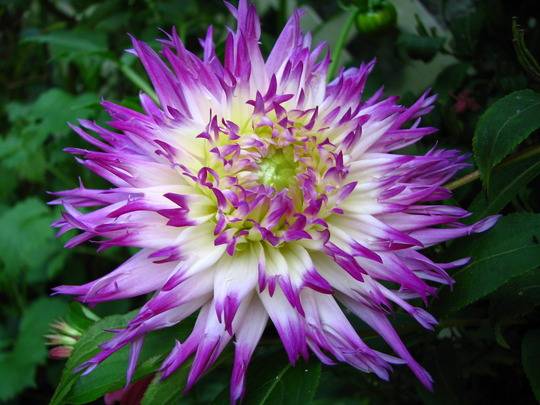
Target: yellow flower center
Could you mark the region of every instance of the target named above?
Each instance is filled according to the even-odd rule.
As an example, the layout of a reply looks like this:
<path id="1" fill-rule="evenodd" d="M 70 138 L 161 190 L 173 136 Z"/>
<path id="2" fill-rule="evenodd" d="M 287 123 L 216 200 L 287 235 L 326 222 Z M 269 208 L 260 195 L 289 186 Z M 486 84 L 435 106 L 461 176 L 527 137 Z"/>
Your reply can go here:
<path id="1" fill-rule="evenodd" d="M 258 174 L 260 182 L 279 191 L 290 186 L 293 181 L 294 183 L 297 170 L 297 164 L 294 159 L 294 153 L 292 148 L 288 147 L 288 148 L 279 149 L 271 153 L 260 161 L 259 166 Z"/>

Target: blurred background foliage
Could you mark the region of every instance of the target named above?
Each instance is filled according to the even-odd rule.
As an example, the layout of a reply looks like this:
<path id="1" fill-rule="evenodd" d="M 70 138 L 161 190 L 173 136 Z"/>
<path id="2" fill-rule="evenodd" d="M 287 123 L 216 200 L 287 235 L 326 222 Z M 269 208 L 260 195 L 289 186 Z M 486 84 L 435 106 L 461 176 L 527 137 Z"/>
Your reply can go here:
<path id="1" fill-rule="evenodd" d="M 454 274 L 457 283 L 452 294 L 444 288 L 431 307 L 441 321 L 434 333 L 424 331 L 398 312 L 393 319 L 408 346 L 435 378 L 435 392 L 425 391 L 405 367 L 397 368 L 388 384 L 344 366 L 322 367 L 314 361 L 294 368 L 287 366 L 273 331 L 268 331 L 249 371 L 246 403 L 383 404 L 432 404 L 535 403 L 540 397 L 540 327 L 538 305 L 540 301 L 540 197 L 538 131 L 540 124 L 540 67 L 540 30 L 537 0 L 394 0 L 325 1 L 257 0 L 256 4 L 263 23 L 262 48 L 267 53 L 293 8 L 304 7 L 304 28 L 313 32 L 315 43 L 325 39 L 332 47 L 345 43 L 340 62 L 350 66 L 377 57 L 378 63 L 366 90 L 368 94 L 384 84 L 387 94 L 399 94 L 406 105 L 430 86 L 439 96 L 435 110 L 427 119 L 441 130 L 404 153 L 424 152 L 436 143 L 473 153 L 473 165 L 456 184 L 453 203 L 476 211 L 475 218 L 500 212 L 505 215 L 493 231 L 432 249 L 432 257 L 441 260 L 473 255 L 473 263 Z M 131 45 L 127 32 L 156 46 L 160 31 L 175 26 L 189 49 L 196 49 L 208 25 L 213 25 L 221 54 L 227 27 L 234 23 L 221 1 L 182 0 L 0 0 L 0 310 L 0 402 L 27 404 L 48 403 L 56 389 L 53 403 L 103 402 L 100 397 L 123 386 L 127 352 L 123 350 L 82 380 L 70 371 L 96 349 L 96 343 L 110 335 L 102 329 L 123 324 L 140 302 L 133 299 L 94 307 L 95 317 L 61 297 L 50 297 L 51 286 L 85 282 L 109 271 L 131 254 L 127 249 L 113 249 L 97 254 L 91 245 L 65 250 L 48 225 L 60 214 L 47 204 L 47 191 L 77 187 L 78 177 L 89 187 L 106 186 L 61 150 L 68 146 L 84 146 L 65 123 L 84 118 L 106 123 L 107 119 L 98 102 L 104 98 L 138 110 L 138 92 L 153 93 L 136 59 L 123 51 Z M 231 355 L 227 351 L 218 365 L 185 398 L 180 397 L 185 368 L 161 385 L 151 381 L 166 346 L 189 331 L 188 322 L 148 340 L 137 377 L 143 382 L 145 404 L 226 403 Z M 44 336 L 54 319 L 67 319 L 83 334 L 68 362 L 48 359 Z M 381 340 L 361 323 L 356 325 L 368 344 L 385 349 Z M 350 22 L 352 29 L 343 38 L 343 30 Z"/>

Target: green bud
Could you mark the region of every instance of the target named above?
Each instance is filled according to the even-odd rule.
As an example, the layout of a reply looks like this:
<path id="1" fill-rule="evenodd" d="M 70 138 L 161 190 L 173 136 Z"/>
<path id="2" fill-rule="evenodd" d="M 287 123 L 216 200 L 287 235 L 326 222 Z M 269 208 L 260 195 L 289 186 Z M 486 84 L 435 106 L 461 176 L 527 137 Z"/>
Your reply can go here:
<path id="1" fill-rule="evenodd" d="M 377 34 L 388 30 L 395 27 L 397 19 L 397 13 L 394 5 L 387 1 L 381 0 L 383 1 L 368 1 L 364 7 L 359 7 L 359 11 L 356 16 L 356 26 L 360 34 Z"/>

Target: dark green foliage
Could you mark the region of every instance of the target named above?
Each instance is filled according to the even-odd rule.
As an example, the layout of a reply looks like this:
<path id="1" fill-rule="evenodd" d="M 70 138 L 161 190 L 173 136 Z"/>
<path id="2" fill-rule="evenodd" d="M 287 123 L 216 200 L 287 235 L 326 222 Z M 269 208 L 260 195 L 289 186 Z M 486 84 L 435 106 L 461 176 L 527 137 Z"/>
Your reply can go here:
<path id="1" fill-rule="evenodd" d="M 451 255 L 456 258 L 463 257 L 472 257 L 471 262 L 465 267 L 455 272 L 454 277 L 456 284 L 452 291 L 443 288 L 435 306 L 439 313 L 448 314 L 467 306 L 493 292 L 510 280 L 537 268 L 540 266 L 540 245 L 538 241 L 540 234 L 540 214 L 513 213 L 503 217 L 492 231 L 470 239 L 466 241 L 462 240 L 454 243 Z M 513 231 L 519 228 L 519 232 Z"/>
<path id="2" fill-rule="evenodd" d="M 540 127 L 540 93 L 529 90 L 521 90 L 513 93 L 499 100 L 487 109 L 478 122 L 473 140 L 473 148 L 477 164 L 485 183 L 489 188 L 492 169 L 499 163 L 533 132 Z"/>
<path id="3" fill-rule="evenodd" d="M 321 365 L 315 358 L 309 364 L 301 361 L 294 366 L 292 366 L 287 362 L 286 357 L 272 354 L 269 356 L 261 356 L 250 365 L 252 372 L 250 373 L 246 391 L 245 403 L 251 405 L 259 404 L 263 405 L 292 405 L 304 402 L 308 403 L 312 401 L 315 395 L 320 379 Z"/>
<path id="4" fill-rule="evenodd" d="M 536 0 L 506 1 L 500 0 L 394 1 L 398 22 L 390 15 L 360 24 L 347 35 L 340 61 L 351 66 L 376 57 L 379 62 L 366 87 L 368 96 L 383 84 L 388 94 L 399 94 L 406 105 L 430 86 L 439 96 L 436 107 L 425 121 L 441 130 L 404 153 L 423 153 L 435 144 L 471 152 L 473 166 L 457 176 L 470 176 L 454 184 L 454 204 L 474 211 L 468 222 L 496 213 L 505 216 L 492 231 L 435 247 L 428 253 L 437 262 L 472 256 L 471 264 L 451 274 L 457 282 L 452 291 L 446 288 L 430 304 L 440 323 L 433 332 L 425 331 L 400 312 L 391 318 L 407 346 L 435 378 L 434 393 L 426 391 L 406 368 L 397 366 L 389 383 L 343 365 L 321 366 L 314 358 L 290 367 L 273 329 L 268 328 L 248 370 L 245 404 L 432 404 L 533 403 L 540 400 L 540 149 L 539 145 L 540 105 L 538 62 L 540 58 L 540 27 Z M 76 187 L 79 176 L 88 187 L 106 187 L 104 182 L 78 166 L 62 148 L 85 145 L 66 125 L 84 117 L 105 124 L 109 120 L 98 105 L 102 97 L 136 109 L 139 90 L 154 95 L 138 62 L 123 50 L 130 47 L 128 32 L 157 47 L 158 28 L 176 27 L 189 48 L 195 50 L 208 25 L 214 25 L 218 54 L 222 55 L 227 26 L 234 24 L 221 0 L 109 0 L 98 2 L 87 0 L 0 1 L 0 128 L 0 403 L 33 404 L 89 403 L 125 385 L 127 347 L 111 357 L 86 377 L 72 370 L 97 351 L 97 345 L 112 335 L 104 330 L 124 325 L 143 299 L 98 305 L 94 310 L 102 320 L 60 297 L 48 297 L 57 284 L 81 284 L 109 272 L 131 254 L 123 248 L 97 254 L 91 244 L 68 251 L 62 247 L 65 238 L 56 239 L 50 225 L 60 211 L 46 204 L 49 191 Z M 227 404 L 233 349 L 227 348 L 216 365 L 190 392 L 183 394 L 188 367 L 184 366 L 163 383 L 155 372 L 175 339 L 184 340 L 193 324 L 193 319 L 147 337 L 135 379 L 149 383 L 142 404 Z M 304 26 L 313 31 L 314 43 L 324 40 L 334 47 L 355 6 L 389 10 L 387 1 L 255 0 L 263 21 L 262 49 L 269 52 L 287 16 L 296 5 L 306 7 Z M 68 361 L 48 360 L 44 338 L 51 322 L 61 317 L 84 332 Z M 359 321 L 352 321 L 365 342 L 389 353 L 381 338 Z"/>
<path id="5" fill-rule="evenodd" d="M 67 304 L 61 300 L 42 297 L 36 300 L 26 307 L 22 316 L 18 332 L 13 342 L 12 349 L 1 352 L 0 359 L 0 400 L 7 400 L 23 389 L 35 386 L 36 366 L 44 364 L 47 356 L 44 336 L 49 329 L 49 325 L 53 320 L 66 312 Z"/>
<path id="6" fill-rule="evenodd" d="M 537 400 L 540 400 L 540 369 L 538 365 L 540 361 L 540 329 L 529 331 L 524 337 L 522 345 L 522 358 L 523 366 L 535 395 Z"/>
<path id="7" fill-rule="evenodd" d="M 113 335 L 105 330 L 115 329 L 124 326 L 134 314 L 130 313 L 124 316 L 118 315 L 109 316 L 89 327 L 76 345 L 72 354 L 67 362 L 60 382 L 50 404 L 60 404 L 66 402 L 80 404 L 90 402 L 99 398 L 109 392 L 115 391 L 124 387 L 126 382 L 125 378 L 125 366 L 128 360 L 128 347 L 123 348 L 109 358 L 94 372 L 82 377 L 75 370 L 77 366 L 94 355 L 98 352 L 97 345 L 109 339 Z M 139 360 L 139 367 L 134 376 L 134 382 L 155 372 L 174 343 L 175 339 L 184 340 L 193 326 L 193 322 L 186 320 L 180 325 L 157 332 L 145 339 L 144 347 Z"/>

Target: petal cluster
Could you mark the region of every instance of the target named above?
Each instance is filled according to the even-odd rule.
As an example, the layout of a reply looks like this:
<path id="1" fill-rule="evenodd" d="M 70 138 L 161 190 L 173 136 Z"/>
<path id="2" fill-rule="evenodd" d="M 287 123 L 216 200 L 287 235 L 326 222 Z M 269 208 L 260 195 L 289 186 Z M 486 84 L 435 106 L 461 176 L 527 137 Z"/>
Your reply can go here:
<path id="1" fill-rule="evenodd" d="M 101 352 L 80 367 L 88 372 L 113 353 L 128 344 L 132 349 L 126 375 L 131 379 L 146 335 L 154 330 L 169 327 L 197 313 L 197 321 L 189 338 L 176 344 L 160 368 L 164 379 L 193 357 L 186 390 L 206 372 L 231 340 L 236 343 L 231 385 L 231 401 L 237 401 L 243 394 L 247 367 L 269 319 L 274 326 L 292 363 L 312 352 L 326 365 L 341 361 L 387 380 L 392 364 L 406 363 L 425 386 L 431 387 L 431 376 L 415 361 L 388 320 L 388 313 L 399 307 L 428 329 L 437 323 L 432 316 L 413 302 L 426 300 L 436 292 L 436 285 L 453 283 L 446 271 L 467 262 L 435 263 L 420 250 L 443 241 L 486 230 L 496 222 L 495 216 L 465 227 L 459 221 L 469 213 L 460 208 L 436 203 L 451 196 L 443 184 L 468 163 L 458 151 L 434 149 L 421 156 L 393 153 L 436 131 L 421 125 L 421 117 L 431 110 L 435 97 L 425 92 L 411 107 L 401 106 L 395 97 L 383 98 L 382 89 L 363 101 L 362 92 L 374 62 L 341 71 L 336 79 L 327 84 L 328 54 L 323 43 L 312 50 L 311 35 L 300 32 L 300 11 L 293 14 L 265 60 L 259 48 L 260 26 L 254 7 L 242 0 L 237 8 L 227 5 L 237 20 L 237 29 L 226 36 L 224 62 L 217 58 L 210 27 L 202 42 L 202 58 L 187 50 L 175 31 L 162 40 L 161 54 L 134 38 L 132 52 L 140 59 L 158 95 L 157 105 L 146 93 L 140 96 L 142 113 L 107 101 L 102 103 L 112 119 L 106 127 L 84 120 L 73 130 L 94 147 L 90 149 L 69 148 L 80 163 L 112 184 L 110 189 L 89 189 L 84 186 L 56 193 L 54 204 L 64 205 L 63 217 L 54 224 L 61 234 L 77 228 L 80 232 L 66 244 L 69 248 L 91 240 L 102 250 L 114 246 L 129 246 L 141 249 L 118 268 L 98 280 L 79 286 L 59 286 L 55 291 L 77 296 L 80 301 L 92 304 L 154 293 L 129 324 L 101 347 Z M 395 354 L 380 353 L 366 345 L 347 319 L 345 307 L 381 335 Z"/>

